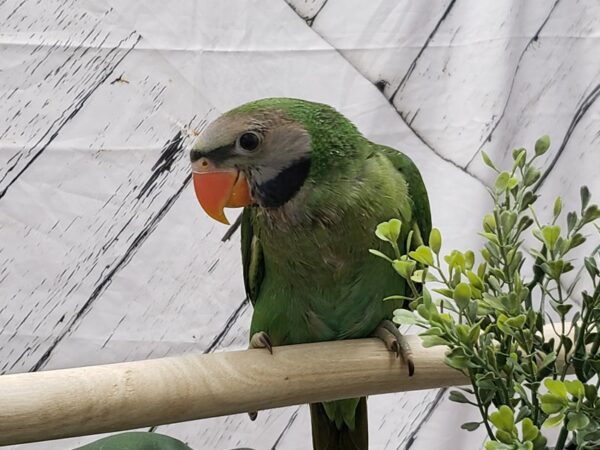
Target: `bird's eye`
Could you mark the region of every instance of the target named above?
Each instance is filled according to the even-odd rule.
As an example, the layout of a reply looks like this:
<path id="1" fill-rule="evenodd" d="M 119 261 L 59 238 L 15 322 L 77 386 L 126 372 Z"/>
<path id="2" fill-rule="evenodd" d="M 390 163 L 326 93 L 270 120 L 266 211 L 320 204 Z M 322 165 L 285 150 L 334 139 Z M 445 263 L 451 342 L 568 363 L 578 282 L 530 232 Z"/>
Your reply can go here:
<path id="1" fill-rule="evenodd" d="M 239 146 L 243 149 L 247 151 L 253 151 L 259 146 L 260 142 L 260 138 L 256 133 L 252 132 L 247 132 L 240 135 L 238 140 Z"/>

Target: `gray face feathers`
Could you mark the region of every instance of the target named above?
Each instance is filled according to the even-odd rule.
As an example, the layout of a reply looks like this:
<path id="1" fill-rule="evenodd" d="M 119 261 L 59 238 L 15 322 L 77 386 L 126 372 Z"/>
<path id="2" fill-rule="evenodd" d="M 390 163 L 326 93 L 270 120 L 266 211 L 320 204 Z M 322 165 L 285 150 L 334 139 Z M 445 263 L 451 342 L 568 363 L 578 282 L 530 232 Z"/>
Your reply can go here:
<path id="1" fill-rule="evenodd" d="M 290 119 L 280 111 L 270 109 L 228 113 L 222 116 L 209 125 L 195 143 L 190 154 L 193 168 L 207 161 L 217 170 L 237 169 L 245 175 L 249 183 L 252 196 L 259 206 L 273 208 L 281 206 L 293 197 L 299 190 L 308 176 L 310 168 L 311 144 L 310 135 L 300 123 Z"/>

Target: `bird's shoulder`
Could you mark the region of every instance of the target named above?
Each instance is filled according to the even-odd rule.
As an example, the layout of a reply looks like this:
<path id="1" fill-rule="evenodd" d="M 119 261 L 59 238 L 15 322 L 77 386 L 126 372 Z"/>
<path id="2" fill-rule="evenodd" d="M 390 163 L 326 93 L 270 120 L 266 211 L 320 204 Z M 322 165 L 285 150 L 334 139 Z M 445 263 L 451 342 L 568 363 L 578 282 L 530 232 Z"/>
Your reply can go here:
<path id="1" fill-rule="evenodd" d="M 429 200 L 424 181 L 418 168 L 412 160 L 404 153 L 391 147 L 377 144 L 372 144 L 372 151 L 390 161 L 394 168 L 400 173 L 407 184 L 408 188 L 408 192 L 414 218 L 424 239 L 427 239 L 431 230 L 431 216 Z"/>

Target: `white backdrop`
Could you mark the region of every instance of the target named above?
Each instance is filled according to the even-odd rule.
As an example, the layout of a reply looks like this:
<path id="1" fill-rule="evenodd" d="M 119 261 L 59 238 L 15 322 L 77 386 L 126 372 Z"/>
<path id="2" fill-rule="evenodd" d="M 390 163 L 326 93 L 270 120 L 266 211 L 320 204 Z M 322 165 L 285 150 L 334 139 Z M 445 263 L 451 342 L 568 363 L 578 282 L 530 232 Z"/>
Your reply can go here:
<path id="1" fill-rule="evenodd" d="M 299 97 L 331 104 L 350 117 L 370 139 L 401 149 L 419 165 L 430 193 L 434 224 L 442 229 L 448 249 L 474 247 L 481 216 L 489 204 L 486 189 L 492 178 L 476 154 L 483 147 L 499 163 L 509 165 L 511 148 L 532 146 L 538 136 L 548 133 L 554 143 L 544 159 L 545 180 L 540 192 L 548 204 L 558 193 L 568 205 L 578 201 L 580 184 L 588 184 L 594 196 L 600 195 L 600 100 L 600 3 L 596 0 L 553 0 L 485 2 L 474 0 L 426 1 L 274 0 L 178 1 L 0 0 L 0 371 L 10 373 L 138 359 L 192 351 L 213 351 L 245 347 L 251 311 L 244 300 L 237 235 L 222 243 L 227 228 L 207 218 L 198 207 L 189 184 L 188 144 L 206 123 L 228 109 L 252 99 L 274 96 Z M 444 391 L 429 391 L 373 397 L 369 400 L 372 449 L 425 449 L 480 448 L 484 435 L 458 430 L 459 424 L 477 417 L 472 410 L 449 402 Z M 244 415 L 159 427 L 158 431 L 183 439 L 196 449 L 226 449 L 241 446 L 263 449 L 306 449 L 310 438 L 307 406 L 261 412 L 254 424 Z M 21 449 L 65 449 L 93 439 L 83 438 L 14 447 Z"/>

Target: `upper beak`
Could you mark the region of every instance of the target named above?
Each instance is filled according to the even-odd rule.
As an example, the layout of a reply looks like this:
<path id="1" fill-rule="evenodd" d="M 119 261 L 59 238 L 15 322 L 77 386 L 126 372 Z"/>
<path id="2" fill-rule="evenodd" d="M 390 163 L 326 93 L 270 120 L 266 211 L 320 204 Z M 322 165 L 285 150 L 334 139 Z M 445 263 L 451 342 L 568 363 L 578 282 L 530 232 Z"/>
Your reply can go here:
<path id="1" fill-rule="evenodd" d="M 209 216 L 218 221 L 225 224 L 230 224 L 223 211 L 225 207 L 242 207 L 250 205 L 253 203 L 247 180 L 243 173 L 238 170 L 215 170 L 208 168 L 209 164 L 202 163 L 199 170 L 193 170 L 192 174 L 194 187 L 196 195 L 202 207 Z"/>

